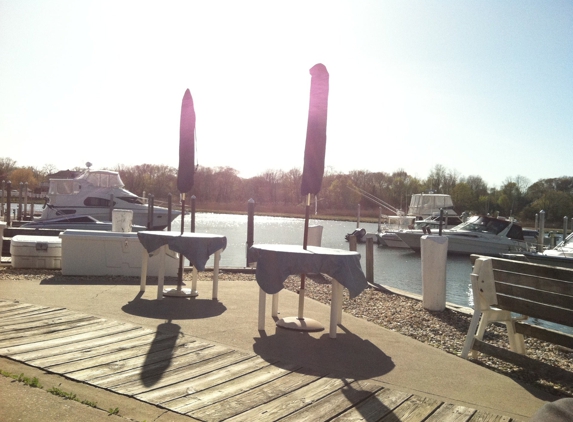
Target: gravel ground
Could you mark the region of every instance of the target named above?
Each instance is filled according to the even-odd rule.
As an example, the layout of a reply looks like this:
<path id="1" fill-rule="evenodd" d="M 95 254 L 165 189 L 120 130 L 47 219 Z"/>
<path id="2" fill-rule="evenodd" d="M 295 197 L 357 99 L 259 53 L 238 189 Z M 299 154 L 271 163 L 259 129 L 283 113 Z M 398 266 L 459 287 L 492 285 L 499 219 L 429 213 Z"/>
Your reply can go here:
<path id="1" fill-rule="evenodd" d="M 370 288 L 361 293 L 358 297 L 350 300 L 346 289 L 344 289 L 343 311 L 356 317 L 365 319 L 384 328 L 392 330 L 455 355 L 460 356 L 471 319 L 471 314 L 455 309 L 448 308 L 442 312 L 435 312 L 424 309 L 420 300 L 390 291 L 380 286 L 380 288 Z M 536 360 L 568 371 L 568 382 L 545 375 L 537 365 L 522 368 L 482 354 L 474 362 L 523 383 L 533 385 L 560 397 L 573 397 L 573 386 L 570 381 L 573 374 L 573 350 L 559 347 L 536 339 L 525 338 L 528 355 Z M 307 276 L 306 287 L 306 296 L 325 304 L 330 304 L 331 291 L 329 277 L 325 275 Z M 24 278 L 41 280 L 47 277 L 62 277 L 60 271 L 50 270 L 15 270 L 10 267 L 0 267 L 0 279 Z M 505 326 L 494 324 L 486 333 L 484 340 L 502 347 L 508 348 Z M 255 282 L 254 274 L 231 272 L 223 269 L 219 278 L 220 282 Z M 300 286 L 300 276 L 290 276 L 285 283 L 285 288 L 295 292 Z M 199 273 L 200 278 L 211 279 L 212 273 L 208 271 Z M 191 272 L 185 272 L 185 280 L 191 280 Z"/>

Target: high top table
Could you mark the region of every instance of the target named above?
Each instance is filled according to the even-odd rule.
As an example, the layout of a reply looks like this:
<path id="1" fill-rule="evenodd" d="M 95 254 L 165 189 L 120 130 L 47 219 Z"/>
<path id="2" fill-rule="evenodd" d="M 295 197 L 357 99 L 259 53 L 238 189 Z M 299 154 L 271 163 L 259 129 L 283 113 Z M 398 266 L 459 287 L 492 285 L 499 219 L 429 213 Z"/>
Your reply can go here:
<path id="1" fill-rule="evenodd" d="M 144 293 L 146 284 L 148 257 L 158 252 L 160 256 L 157 299 L 163 299 L 163 289 L 165 270 L 165 256 L 168 249 L 181 254 L 188 259 L 193 267 L 193 278 L 191 292 L 191 296 L 197 296 L 197 271 L 204 271 L 207 262 L 210 256 L 214 254 L 213 288 L 212 295 L 212 299 L 217 299 L 218 291 L 218 278 L 220 254 L 226 248 L 227 242 L 226 237 L 222 235 L 186 232 L 182 234 L 177 232 L 161 231 L 140 231 L 136 233 L 143 247 L 140 289 Z"/>
<path id="2" fill-rule="evenodd" d="M 330 338 L 336 338 L 336 326 L 341 323 L 342 309 L 342 286 L 349 290 L 350 298 L 354 298 L 362 292 L 367 286 L 366 278 L 360 266 L 360 256 L 359 252 L 312 246 L 306 248 L 296 245 L 270 244 L 254 244 L 248 251 L 248 263 L 256 263 L 256 280 L 260 287 L 259 300 L 258 330 L 264 330 L 264 324 L 266 305 L 266 294 L 273 295 L 272 317 L 276 317 L 278 313 L 278 294 L 283 288 L 283 283 L 289 275 L 325 273 L 333 278 L 330 323 Z"/>

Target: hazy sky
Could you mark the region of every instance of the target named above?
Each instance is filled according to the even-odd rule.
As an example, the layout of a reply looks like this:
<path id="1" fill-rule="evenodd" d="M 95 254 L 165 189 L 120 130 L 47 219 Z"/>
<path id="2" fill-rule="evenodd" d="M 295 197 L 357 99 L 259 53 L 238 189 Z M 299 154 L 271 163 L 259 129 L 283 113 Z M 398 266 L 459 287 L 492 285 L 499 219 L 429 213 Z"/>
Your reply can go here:
<path id="1" fill-rule="evenodd" d="M 569 152 L 573 147 L 573 1 L 498 1 L 380 0 L 318 1 L 214 1 L 0 0 L 0 157 L 12 158 L 21 166 L 72 168 L 90 161 L 97 168 L 148 163 L 177 167 L 181 100 L 187 87 L 192 91 L 197 118 L 197 160 L 200 166 L 229 166 L 239 170 L 241 177 L 251 177 L 269 169 L 302 169 L 310 86 L 309 68 L 323 62 L 330 74 L 330 87 L 326 165 L 338 171 L 360 170 L 393 172 L 400 169 L 424 179 L 438 163 L 462 176 L 479 175 L 493 188 L 509 177 L 523 176 L 534 182 L 541 178 L 573 176 Z"/>

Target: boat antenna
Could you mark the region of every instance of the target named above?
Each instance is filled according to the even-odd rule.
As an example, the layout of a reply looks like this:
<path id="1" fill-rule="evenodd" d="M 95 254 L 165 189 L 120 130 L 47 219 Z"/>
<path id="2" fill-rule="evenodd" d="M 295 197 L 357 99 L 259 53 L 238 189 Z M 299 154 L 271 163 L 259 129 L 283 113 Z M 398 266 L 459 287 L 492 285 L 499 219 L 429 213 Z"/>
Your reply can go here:
<path id="1" fill-rule="evenodd" d="M 92 165 L 92 163 L 88 161 L 88 162 L 85 163 L 85 164 L 88 169 L 89 171 L 89 169 Z"/>

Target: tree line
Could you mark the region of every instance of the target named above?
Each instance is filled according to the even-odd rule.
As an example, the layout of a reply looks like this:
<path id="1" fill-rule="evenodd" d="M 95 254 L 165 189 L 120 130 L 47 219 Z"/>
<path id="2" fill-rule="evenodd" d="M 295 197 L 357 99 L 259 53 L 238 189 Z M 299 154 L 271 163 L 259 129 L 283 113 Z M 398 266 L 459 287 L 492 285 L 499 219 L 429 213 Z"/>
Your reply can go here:
<path id="1" fill-rule="evenodd" d="M 560 225 L 564 216 L 573 217 L 573 177 L 565 176 L 557 178 L 541 179 L 534 183 L 519 175 L 505 180 L 500 187 L 489 187 L 480 175 L 463 176 L 438 164 L 433 168 L 425 179 L 415 177 L 402 170 L 391 173 L 360 170 L 342 173 L 327 167 L 323 179 L 322 188 L 317 198 L 317 208 L 320 215 L 353 215 L 360 203 L 361 215 L 378 216 L 379 206 L 358 192 L 362 190 L 403 211 L 407 211 L 412 194 L 432 192 L 451 195 L 455 210 L 460 214 L 465 211 L 475 214 L 496 214 L 515 217 L 523 221 L 532 222 L 539 211 L 544 209 L 547 224 Z M 304 212 L 305 199 L 300 194 L 302 171 L 296 167 L 288 171 L 278 170 L 267 170 L 252 178 L 241 178 L 238 171 L 230 167 L 197 167 L 195 174 L 194 185 L 189 195 L 195 195 L 198 204 L 218 204 L 223 210 L 226 203 L 230 210 L 237 209 L 237 204 L 244 204 L 251 198 L 258 204 L 277 211 L 284 210 Z M 166 165 L 143 164 L 132 166 L 119 165 L 110 170 L 118 171 L 125 185 L 126 189 L 138 195 L 153 194 L 155 198 L 165 199 L 168 194 L 177 195 L 177 169 Z M 39 190 L 46 186 L 50 176 L 58 169 L 48 164 L 41 169 L 17 166 L 15 161 L 8 158 L 0 158 L 0 180 L 10 180 L 13 187 L 25 181 L 31 189 Z M 73 171 L 85 171 L 86 168 L 75 167 Z"/>

